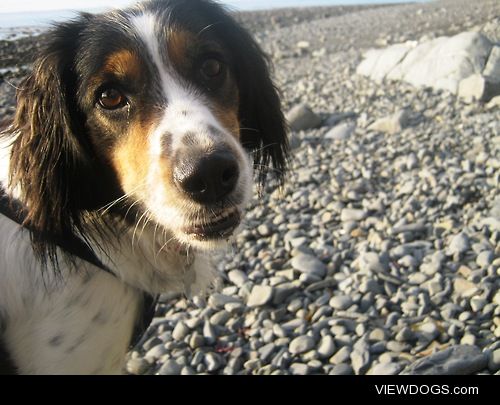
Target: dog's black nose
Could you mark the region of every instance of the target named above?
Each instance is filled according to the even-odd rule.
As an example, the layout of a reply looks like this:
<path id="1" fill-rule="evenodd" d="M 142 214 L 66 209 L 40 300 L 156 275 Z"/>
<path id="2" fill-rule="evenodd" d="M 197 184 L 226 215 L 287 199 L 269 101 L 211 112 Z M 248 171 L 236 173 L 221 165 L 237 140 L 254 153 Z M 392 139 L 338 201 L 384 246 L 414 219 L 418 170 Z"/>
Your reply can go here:
<path id="1" fill-rule="evenodd" d="M 202 204 L 213 204 L 219 202 L 234 190 L 239 176 L 238 164 L 233 154 L 227 151 L 217 151 L 210 154 L 195 158 L 191 156 L 184 156 L 175 166 L 173 175 L 175 184 L 179 190 L 187 194 L 194 200 Z"/>

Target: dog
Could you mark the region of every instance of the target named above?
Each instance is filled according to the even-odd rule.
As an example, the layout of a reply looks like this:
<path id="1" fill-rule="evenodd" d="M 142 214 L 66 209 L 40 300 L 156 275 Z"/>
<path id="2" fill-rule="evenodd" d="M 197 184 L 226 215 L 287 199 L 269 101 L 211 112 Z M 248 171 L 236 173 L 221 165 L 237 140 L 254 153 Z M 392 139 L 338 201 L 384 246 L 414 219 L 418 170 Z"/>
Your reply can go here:
<path id="1" fill-rule="evenodd" d="M 282 184 L 288 158 L 287 126 L 281 108 L 280 95 L 271 78 L 269 61 L 254 39 L 222 6 L 209 0 L 154 0 L 131 7 L 99 14 L 82 13 L 70 21 L 56 24 L 49 33 L 31 71 L 18 88 L 16 113 L 0 141 L 1 214 L 0 219 L 0 370 L 23 374 L 122 374 L 126 353 L 153 316 L 155 297 L 164 292 L 180 292 L 189 296 L 209 289 L 217 273 L 209 258 L 214 251 L 228 246 L 238 229 L 255 184 L 262 190 L 267 175 L 273 174 L 277 186 Z"/>

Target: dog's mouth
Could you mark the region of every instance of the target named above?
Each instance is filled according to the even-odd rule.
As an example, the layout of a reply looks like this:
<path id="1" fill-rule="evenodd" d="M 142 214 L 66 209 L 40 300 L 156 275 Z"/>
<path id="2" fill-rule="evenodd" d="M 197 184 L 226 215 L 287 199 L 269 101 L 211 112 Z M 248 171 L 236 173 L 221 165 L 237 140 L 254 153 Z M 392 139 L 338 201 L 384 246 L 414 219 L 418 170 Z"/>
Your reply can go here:
<path id="1" fill-rule="evenodd" d="M 183 229 L 183 232 L 192 238 L 199 240 L 205 241 L 209 240 L 226 239 L 232 235 L 239 224 L 241 219 L 239 211 L 237 209 L 233 209 L 215 217 L 210 218 L 205 222 L 191 224 Z"/>

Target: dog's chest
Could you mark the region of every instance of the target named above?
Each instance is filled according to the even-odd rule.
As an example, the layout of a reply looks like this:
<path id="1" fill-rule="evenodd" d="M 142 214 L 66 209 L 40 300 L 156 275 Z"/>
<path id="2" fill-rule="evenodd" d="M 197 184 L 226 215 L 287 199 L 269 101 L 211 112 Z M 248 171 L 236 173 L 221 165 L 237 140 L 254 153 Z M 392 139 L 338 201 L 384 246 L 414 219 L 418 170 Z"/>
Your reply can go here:
<path id="1" fill-rule="evenodd" d="M 2 218 L 0 222 L 0 315 L 4 328 L 0 336 L 18 371 L 24 374 L 99 374 L 120 373 L 142 301 L 142 294 L 113 276 L 85 263 L 78 271 L 64 270 L 59 280 L 45 273 L 45 279 L 32 254 L 30 242 L 25 232 L 20 232 L 12 222 Z"/>
<path id="2" fill-rule="evenodd" d="M 27 310 L 9 323 L 5 336 L 14 361 L 22 373 L 93 374 L 112 374 L 121 372 L 125 354 L 129 345 L 141 298 L 135 291 L 116 281 L 106 274 L 97 274 L 84 282 L 69 282 L 64 291 L 38 299 L 31 311 Z"/>

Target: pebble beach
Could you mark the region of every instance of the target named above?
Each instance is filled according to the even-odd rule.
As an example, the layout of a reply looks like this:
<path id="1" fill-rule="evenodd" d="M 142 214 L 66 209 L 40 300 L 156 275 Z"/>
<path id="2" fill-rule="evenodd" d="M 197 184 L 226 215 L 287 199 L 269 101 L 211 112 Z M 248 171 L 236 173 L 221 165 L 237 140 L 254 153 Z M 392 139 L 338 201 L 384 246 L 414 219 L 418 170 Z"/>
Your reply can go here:
<path id="1" fill-rule="evenodd" d="M 385 375 L 408 374 L 500 374 L 500 101 L 465 100 L 448 91 L 387 80 L 377 81 L 356 72 L 367 51 L 409 41 L 420 42 L 467 32 L 482 33 L 494 46 L 500 46 L 500 3 L 496 0 L 444 0 L 427 3 L 374 6 L 347 6 L 281 9 L 237 13 L 237 17 L 252 33 L 273 62 L 273 72 L 290 123 L 291 167 L 284 187 L 279 191 L 271 178 L 260 198 L 253 198 L 241 231 L 228 251 L 213 257 L 221 278 L 218 289 L 204 298 L 165 294 L 161 298 L 153 323 L 126 361 L 126 374 L 326 374 Z M 15 87 L 29 71 L 33 53 L 44 38 L 43 34 L 0 42 L 0 126 L 8 121 L 15 107 Z"/>

